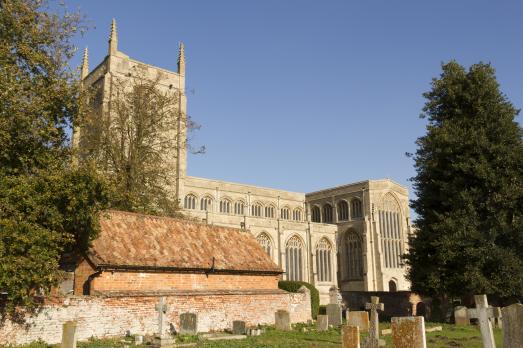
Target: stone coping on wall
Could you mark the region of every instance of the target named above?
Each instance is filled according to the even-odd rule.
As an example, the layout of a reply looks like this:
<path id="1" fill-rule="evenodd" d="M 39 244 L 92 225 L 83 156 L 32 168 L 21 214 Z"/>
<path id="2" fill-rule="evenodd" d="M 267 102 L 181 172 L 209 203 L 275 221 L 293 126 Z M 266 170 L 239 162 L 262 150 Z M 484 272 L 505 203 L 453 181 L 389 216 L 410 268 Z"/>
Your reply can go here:
<path id="1" fill-rule="evenodd" d="M 105 297 L 150 297 L 173 296 L 205 296 L 228 295 L 277 295 L 286 294 L 286 291 L 279 289 L 248 289 L 244 290 L 177 290 L 155 291 L 95 291 L 92 296 Z M 81 298 L 83 296 L 77 296 Z"/>

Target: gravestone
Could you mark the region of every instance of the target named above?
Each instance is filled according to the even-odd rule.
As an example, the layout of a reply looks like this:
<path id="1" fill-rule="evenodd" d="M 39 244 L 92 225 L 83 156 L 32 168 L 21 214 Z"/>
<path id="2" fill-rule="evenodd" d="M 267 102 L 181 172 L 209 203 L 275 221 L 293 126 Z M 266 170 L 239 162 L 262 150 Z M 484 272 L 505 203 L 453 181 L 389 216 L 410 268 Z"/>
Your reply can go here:
<path id="1" fill-rule="evenodd" d="M 233 321 L 233 325 L 232 332 L 234 335 L 244 335 L 246 332 L 246 325 L 245 321 Z"/>
<path id="2" fill-rule="evenodd" d="M 164 337 L 165 325 L 165 320 L 164 316 L 167 311 L 169 308 L 167 304 L 166 303 L 166 298 L 162 296 L 162 298 L 161 296 L 159 302 L 155 307 L 155 308 L 158 313 L 158 332 L 157 336 L 160 338 Z"/>
<path id="3" fill-rule="evenodd" d="M 290 331 L 291 329 L 290 315 L 288 311 L 282 310 L 278 310 L 275 314 L 275 325 L 277 329 L 286 331 Z"/>
<path id="4" fill-rule="evenodd" d="M 424 319 L 423 316 L 416 316 L 412 317 L 394 317 L 391 319 L 392 339 L 392 348 L 426 348 L 426 343 Z"/>
<path id="5" fill-rule="evenodd" d="M 379 339 L 379 321 L 378 310 L 383 311 L 384 307 L 383 303 L 379 303 L 379 297 L 375 296 L 371 296 L 371 303 L 366 303 L 365 308 L 371 311 L 370 320 L 369 330 L 369 334 L 367 338 L 364 343 L 364 348 L 377 348 L 386 345 L 384 341 Z"/>
<path id="6" fill-rule="evenodd" d="M 505 348 L 519 348 L 523 347 L 523 304 L 513 304 L 509 306 L 501 309 L 504 322 L 503 325 L 503 340 Z"/>
<path id="7" fill-rule="evenodd" d="M 351 311 L 348 316 L 347 321 L 347 325 L 354 326 L 358 326 L 361 333 L 362 332 L 368 332 L 369 330 L 369 319 L 368 312 L 366 311 Z"/>
<path id="8" fill-rule="evenodd" d="M 77 323 L 74 321 L 68 321 L 63 324 L 63 327 L 61 347 L 62 348 L 76 348 L 77 340 Z"/>
<path id="9" fill-rule="evenodd" d="M 197 333 L 197 314 L 195 313 L 184 313 L 180 314 L 180 334 L 191 334 L 193 335 Z"/>
<path id="10" fill-rule="evenodd" d="M 329 304 L 336 304 L 341 305 L 341 302 L 342 298 L 340 293 L 336 287 L 332 286 L 329 290 Z"/>
<path id="11" fill-rule="evenodd" d="M 468 316 L 467 309 L 467 307 L 463 306 L 456 306 L 454 310 L 455 325 L 470 325 L 470 320 Z"/>
<path id="12" fill-rule="evenodd" d="M 477 308 L 469 309 L 467 311 L 469 318 L 478 319 L 479 324 L 484 348 L 496 348 L 492 327 L 491 318 L 497 318 L 501 316 L 501 310 L 497 307 L 489 307 L 487 297 L 486 295 L 474 295 L 476 307 Z"/>
<path id="13" fill-rule="evenodd" d="M 359 327 L 356 326 L 344 325 L 342 327 L 342 348 L 360 348 L 360 340 Z"/>
<path id="14" fill-rule="evenodd" d="M 318 315 L 317 318 L 316 327 L 318 331 L 324 331 L 328 330 L 328 326 L 329 324 L 327 315 Z"/>
<path id="15" fill-rule="evenodd" d="M 329 304 L 326 306 L 326 310 L 328 318 L 328 324 L 331 325 L 336 326 L 340 326 L 342 323 L 342 310 L 340 305 L 338 304 Z"/>

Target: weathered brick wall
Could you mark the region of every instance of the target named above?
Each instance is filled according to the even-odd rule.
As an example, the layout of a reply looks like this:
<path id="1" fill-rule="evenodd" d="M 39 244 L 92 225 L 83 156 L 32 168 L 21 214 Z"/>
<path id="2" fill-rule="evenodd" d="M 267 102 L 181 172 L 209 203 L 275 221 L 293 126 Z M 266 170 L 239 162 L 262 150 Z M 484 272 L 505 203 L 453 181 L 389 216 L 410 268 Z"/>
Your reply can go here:
<path id="1" fill-rule="evenodd" d="M 73 296 L 45 306 L 39 313 L 26 319 L 26 325 L 18 325 L 8 320 L 0 324 L 0 344 L 24 344 L 40 339 L 49 343 L 60 343 L 63 322 L 75 319 L 78 323 L 78 339 L 83 340 L 93 337 L 103 337 L 124 335 L 128 329 L 133 334 L 152 334 L 157 332 L 157 322 L 158 314 L 155 310 L 155 304 L 159 301 L 159 296 L 114 296 L 110 297 L 94 296 Z M 186 312 L 198 313 L 198 331 L 203 332 L 224 330 L 232 327 L 232 320 L 245 320 L 248 325 L 267 324 L 274 324 L 275 312 L 280 309 L 291 311 L 291 322 L 304 322 L 311 319 L 310 304 L 310 296 L 308 292 L 298 293 L 288 293 L 277 290 L 260 290 L 256 291 L 243 291 L 187 292 L 168 295 L 167 302 L 170 308 L 166 316 L 168 323 L 179 329 L 179 314 Z"/>

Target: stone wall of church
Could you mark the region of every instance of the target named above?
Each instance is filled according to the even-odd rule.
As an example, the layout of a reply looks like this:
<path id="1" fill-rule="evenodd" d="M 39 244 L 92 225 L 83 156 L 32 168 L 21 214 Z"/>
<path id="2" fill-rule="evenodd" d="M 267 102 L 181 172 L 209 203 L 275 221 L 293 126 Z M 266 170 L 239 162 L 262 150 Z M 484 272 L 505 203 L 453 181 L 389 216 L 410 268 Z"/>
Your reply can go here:
<path id="1" fill-rule="evenodd" d="M 76 296 L 55 301 L 46 305 L 37 313 L 31 316 L 26 316 L 26 324 L 17 324 L 7 319 L 0 328 L 0 345 L 25 344 L 38 340 L 53 344 L 61 342 L 62 326 L 64 322 L 73 320 L 78 322 L 78 340 L 86 340 L 92 337 L 98 338 L 124 335 L 128 330 L 133 334 L 153 335 L 158 332 L 158 312 L 154 309 L 159 300 L 158 296 L 109 297 L 89 296 Z M 198 332 L 219 331 L 232 328 L 233 320 L 243 320 L 250 326 L 261 324 L 274 324 L 276 310 L 288 310 L 291 315 L 291 323 L 304 322 L 311 319 L 310 292 L 288 293 L 276 290 L 272 291 L 231 292 L 189 293 L 165 296 L 170 309 L 166 313 L 167 331 L 171 325 L 176 330 L 180 330 L 179 314 L 188 312 L 197 313 Z"/>

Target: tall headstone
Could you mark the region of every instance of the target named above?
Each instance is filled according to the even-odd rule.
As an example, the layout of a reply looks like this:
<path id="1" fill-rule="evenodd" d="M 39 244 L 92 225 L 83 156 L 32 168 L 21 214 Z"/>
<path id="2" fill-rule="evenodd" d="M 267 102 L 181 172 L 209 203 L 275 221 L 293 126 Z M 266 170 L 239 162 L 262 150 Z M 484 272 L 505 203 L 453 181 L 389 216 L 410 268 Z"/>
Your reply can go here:
<path id="1" fill-rule="evenodd" d="M 317 318 L 316 325 L 317 331 L 324 331 L 328 330 L 328 316 L 326 315 L 318 315 Z"/>
<path id="2" fill-rule="evenodd" d="M 393 317 L 391 321 L 392 337 L 392 344 L 393 348 L 426 348 L 426 343 L 424 319 L 423 315 L 413 317 Z"/>
<path id="3" fill-rule="evenodd" d="M 344 325 L 342 327 L 342 348 L 360 348 L 360 340 L 359 327 L 356 326 Z"/>
<path id="4" fill-rule="evenodd" d="M 191 334 L 193 335 L 197 333 L 197 314 L 195 313 L 184 313 L 180 314 L 180 331 L 179 329 L 180 334 Z"/>
<path id="5" fill-rule="evenodd" d="M 288 311 L 282 310 L 278 310 L 275 314 L 275 325 L 277 329 L 286 331 L 290 331 L 291 329 L 290 315 Z"/>
<path id="6" fill-rule="evenodd" d="M 364 348 L 375 348 L 386 345 L 384 341 L 379 339 L 379 321 L 378 310 L 383 311 L 384 309 L 384 304 L 379 302 L 379 297 L 375 296 L 371 296 L 371 303 L 366 303 L 366 309 L 370 310 L 371 314 L 370 315 L 370 319 L 369 334 L 364 344 Z"/>
<path id="7" fill-rule="evenodd" d="M 74 321 L 68 321 L 63 324 L 63 327 L 61 347 L 62 348 L 76 348 L 77 344 L 77 323 Z"/>
<path id="8" fill-rule="evenodd" d="M 523 347 L 523 304 L 514 304 L 507 307 L 501 309 L 503 320 L 503 340 L 505 348 L 519 348 Z"/>
<path id="9" fill-rule="evenodd" d="M 233 321 L 233 325 L 232 332 L 234 335 L 244 335 L 246 332 L 246 325 L 245 321 Z"/>
<path id="10" fill-rule="evenodd" d="M 362 332 L 368 332 L 369 330 L 369 316 L 367 311 L 351 311 L 348 315 L 347 321 L 347 325 L 354 326 L 358 326 L 361 333 Z"/>
<path id="11" fill-rule="evenodd" d="M 483 345 L 484 348 L 494 348 L 496 347 L 492 328 L 492 324 L 490 318 L 500 317 L 501 315 L 500 309 L 497 307 L 489 307 L 487 297 L 486 295 L 476 295 L 474 296 L 476 308 L 470 309 L 467 310 L 469 318 L 478 319 L 479 322 Z"/>
<path id="12" fill-rule="evenodd" d="M 329 322 L 328 325 L 339 326 L 342 324 L 342 315 L 341 300 L 341 296 L 337 288 L 333 286 L 329 291 L 329 303 L 326 307 L 326 310 Z"/>
<path id="13" fill-rule="evenodd" d="M 166 298 L 162 296 L 162 298 L 161 296 L 159 302 L 155 307 L 155 308 L 158 313 L 158 332 L 157 336 L 161 338 L 162 337 L 164 337 L 165 325 L 165 319 L 164 315 L 166 314 L 168 309 L 169 309 L 167 304 L 166 303 Z"/>
<path id="14" fill-rule="evenodd" d="M 454 312 L 455 324 L 458 325 L 470 325 L 470 321 L 468 316 L 467 309 L 465 306 L 458 306 L 454 308 Z"/>

